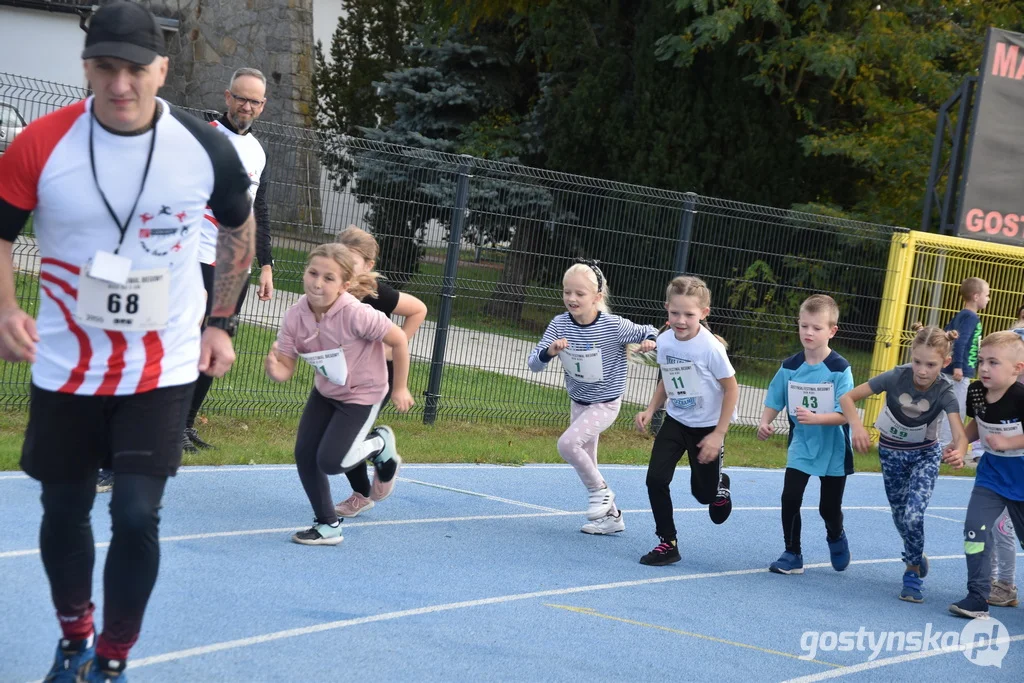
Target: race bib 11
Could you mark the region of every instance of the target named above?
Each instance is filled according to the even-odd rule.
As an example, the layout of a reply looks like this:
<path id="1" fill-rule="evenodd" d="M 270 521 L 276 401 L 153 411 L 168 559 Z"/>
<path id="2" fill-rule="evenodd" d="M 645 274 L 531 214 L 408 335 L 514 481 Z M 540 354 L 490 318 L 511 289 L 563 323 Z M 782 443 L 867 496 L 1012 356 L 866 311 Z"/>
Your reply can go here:
<path id="1" fill-rule="evenodd" d="M 690 362 L 681 362 L 661 365 L 662 378 L 667 396 L 671 399 L 683 399 L 700 397 L 702 384 L 694 363 Z"/>

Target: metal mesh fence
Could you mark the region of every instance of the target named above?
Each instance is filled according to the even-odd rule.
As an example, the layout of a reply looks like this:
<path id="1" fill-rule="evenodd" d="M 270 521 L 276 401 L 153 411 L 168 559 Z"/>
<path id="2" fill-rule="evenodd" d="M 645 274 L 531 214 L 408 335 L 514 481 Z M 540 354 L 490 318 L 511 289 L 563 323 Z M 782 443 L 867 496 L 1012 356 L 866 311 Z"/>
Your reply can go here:
<path id="1" fill-rule="evenodd" d="M 843 313 L 834 347 L 851 361 L 857 381 L 867 378 L 883 293 L 890 237 L 897 228 L 685 194 L 256 121 L 253 131 L 268 154 L 267 196 L 271 210 L 276 292 L 269 303 L 248 295 L 236 344 L 238 362 L 226 378 L 215 382 L 205 409 L 237 415 L 298 413 L 312 381 L 308 369 L 286 385 L 276 385 L 263 376 L 262 363 L 283 314 L 302 292 L 301 275 L 309 249 L 354 224 L 373 232 L 381 247 L 378 268 L 392 285 L 428 304 L 428 320 L 413 339 L 410 388 L 418 403 L 412 414 L 427 420 L 490 420 L 528 424 L 565 424 L 568 405 L 560 364 L 553 361 L 545 372 L 531 373 L 525 361 L 553 316 L 561 312 L 561 275 L 578 258 L 597 258 L 610 283 L 612 312 L 658 327 L 665 322 L 664 289 L 671 277 L 684 271 L 705 278 L 713 294 L 710 327 L 728 341 L 741 388 L 740 424 L 757 424 L 766 388 L 781 359 L 800 349 L 794 324 L 800 301 L 813 293 L 831 293 Z M 28 121 L 84 97 L 83 90 L 0 73 L 0 103 L 12 104 Z M 32 311 L 38 298 L 35 246 L 30 227 L 15 246 L 19 301 Z M 657 376 L 655 368 L 631 364 L 620 424 L 626 424 L 651 395 Z M 28 370 L 4 363 L 0 367 L 0 402 L 13 405 L 27 400 Z"/>

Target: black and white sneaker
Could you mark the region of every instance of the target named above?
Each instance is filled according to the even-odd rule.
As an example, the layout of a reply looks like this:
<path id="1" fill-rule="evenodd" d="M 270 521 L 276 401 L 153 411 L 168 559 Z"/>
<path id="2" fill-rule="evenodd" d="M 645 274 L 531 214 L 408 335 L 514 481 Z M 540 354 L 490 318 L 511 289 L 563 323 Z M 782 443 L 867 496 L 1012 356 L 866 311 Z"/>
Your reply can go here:
<path id="1" fill-rule="evenodd" d="M 193 427 L 188 427 L 185 429 L 185 433 L 192 445 L 199 449 L 210 449 L 215 447 L 213 445 L 203 440 L 198 434 L 197 430 Z"/>
<path id="2" fill-rule="evenodd" d="M 730 479 L 728 475 L 724 473 L 721 476 L 718 490 L 715 501 L 709 505 L 709 515 L 712 521 L 716 524 L 721 524 L 725 522 L 731 514 L 732 506 L 730 487 Z"/>
<path id="3" fill-rule="evenodd" d="M 343 541 L 343 537 L 341 533 L 341 523 L 340 520 L 334 525 L 326 524 L 315 522 L 311 528 L 296 533 L 292 536 L 292 540 L 296 543 L 306 545 L 338 545 Z"/>

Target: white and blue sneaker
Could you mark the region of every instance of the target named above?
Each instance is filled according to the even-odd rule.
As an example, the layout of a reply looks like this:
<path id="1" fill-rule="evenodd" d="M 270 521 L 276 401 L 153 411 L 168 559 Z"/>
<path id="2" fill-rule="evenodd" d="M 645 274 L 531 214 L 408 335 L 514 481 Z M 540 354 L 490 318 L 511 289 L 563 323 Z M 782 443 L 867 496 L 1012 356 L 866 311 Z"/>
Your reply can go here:
<path id="1" fill-rule="evenodd" d="M 86 639 L 78 641 L 71 641 L 63 638 L 59 641 L 53 665 L 44 679 L 44 683 L 77 683 L 77 673 L 84 664 L 92 660 L 95 654 L 95 634 Z"/>
<path id="2" fill-rule="evenodd" d="M 343 541 L 343 537 L 341 533 L 341 520 L 334 525 L 319 523 L 315 520 L 312 527 L 306 530 L 295 533 L 291 538 L 295 543 L 307 545 L 338 545 Z"/>
<path id="3" fill-rule="evenodd" d="M 802 555 L 786 551 L 774 562 L 769 566 L 769 570 L 774 573 L 787 575 L 792 574 L 802 574 L 804 571 L 803 566 Z"/>

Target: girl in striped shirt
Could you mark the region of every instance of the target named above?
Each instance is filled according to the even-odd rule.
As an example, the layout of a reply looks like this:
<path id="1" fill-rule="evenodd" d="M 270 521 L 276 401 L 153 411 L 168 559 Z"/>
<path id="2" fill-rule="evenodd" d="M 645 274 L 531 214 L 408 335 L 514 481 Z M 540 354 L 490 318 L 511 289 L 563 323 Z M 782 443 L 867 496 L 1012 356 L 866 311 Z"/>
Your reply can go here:
<path id="1" fill-rule="evenodd" d="M 650 325 L 639 325 L 610 313 L 607 301 L 609 296 L 607 282 L 596 263 L 576 263 L 563 275 L 563 301 L 568 311 L 553 318 L 528 362 L 531 371 L 540 372 L 556 355 L 561 360 L 571 401 L 571 424 L 558 440 L 558 453 L 574 468 L 589 492 L 588 521 L 580 531 L 591 534 L 610 534 L 625 530 L 622 514 L 615 505 L 615 496 L 597 468 L 597 446 L 599 435 L 614 422 L 619 412 L 627 375 L 626 345 L 639 343 L 641 352 L 655 349 L 656 330 Z"/>

